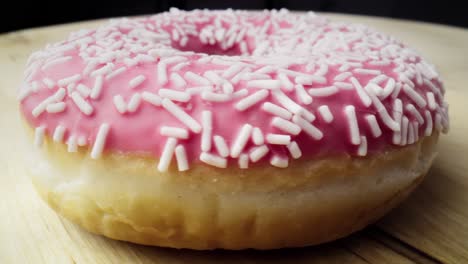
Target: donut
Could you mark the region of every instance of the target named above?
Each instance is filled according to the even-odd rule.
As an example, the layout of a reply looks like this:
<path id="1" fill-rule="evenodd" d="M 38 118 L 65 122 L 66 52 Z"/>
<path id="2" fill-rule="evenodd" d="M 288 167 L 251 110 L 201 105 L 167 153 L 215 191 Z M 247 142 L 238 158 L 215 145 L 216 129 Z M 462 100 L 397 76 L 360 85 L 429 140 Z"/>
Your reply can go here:
<path id="1" fill-rule="evenodd" d="M 142 244 L 178 248 L 205 249 L 267 249 L 313 245 L 341 238 L 374 222 L 402 201 L 422 180 L 435 158 L 438 135 L 449 130 L 448 105 L 444 100 L 444 87 L 436 68 L 414 50 L 394 38 L 363 25 L 331 21 L 314 13 L 291 13 L 286 10 L 259 11 L 203 10 L 186 11 L 172 9 L 167 12 L 146 17 L 114 19 L 94 30 L 82 30 L 72 33 L 63 41 L 48 46 L 30 55 L 18 96 L 21 116 L 26 129 L 25 143 L 31 149 L 25 155 L 25 165 L 40 196 L 61 215 L 90 231 L 110 238 Z"/>

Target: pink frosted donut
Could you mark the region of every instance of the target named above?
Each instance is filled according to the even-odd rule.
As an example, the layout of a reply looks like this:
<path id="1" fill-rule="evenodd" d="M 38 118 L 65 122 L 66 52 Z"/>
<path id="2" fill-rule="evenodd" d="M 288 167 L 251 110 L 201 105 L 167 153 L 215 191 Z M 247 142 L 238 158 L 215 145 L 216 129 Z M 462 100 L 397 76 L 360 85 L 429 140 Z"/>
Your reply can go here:
<path id="1" fill-rule="evenodd" d="M 141 18 L 113 20 L 95 30 L 84 30 L 73 33 L 65 40 L 33 53 L 28 61 L 24 82 L 19 91 L 20 110 L 28 125 L 34 129 L 35 164 L 31 164 L 34 182 L 42 195 L 56 210 L 90 230 L 114 238 L 146 244 L 194 248 L 270 248 L 316 244 L 343 236 L 366 225 L 389 210 L 410 192 L 430 167 L 438 134 L 448 129 L 448 112 L 441 80 L 435 68 L 417 53 L 393 38 L 362 25 L 333 22 L 312 13 L 290 13 L 286 10 L 257 12 L 196 10 L 187 12 L 174 9 L 169 12 Z M 350 223 L 342 223 L 341 219 L 350 219 Z"/>

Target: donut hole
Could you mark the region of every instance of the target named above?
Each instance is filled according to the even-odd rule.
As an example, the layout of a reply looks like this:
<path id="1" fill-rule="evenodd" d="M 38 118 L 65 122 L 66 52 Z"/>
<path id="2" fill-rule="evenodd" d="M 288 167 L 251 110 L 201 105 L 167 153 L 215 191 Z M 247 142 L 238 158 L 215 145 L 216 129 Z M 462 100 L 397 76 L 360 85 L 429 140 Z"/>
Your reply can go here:
<path id="1" fill-rule="evenodd" d="M 176 41 L 172 40 L 171 45 L 172 47 L 181 51 L 191 51 L 197 53 L 202 53 L 210 55 L 238 56 L 243 55 L 239 44 L 237 43 L 228 48 L 225 47 L 223 42 L 217 41 L 210 43 L 204 43 L 197 37 L 190 36 L 187 41 L 185 45 L 181 45 L 181 41 Z"/>

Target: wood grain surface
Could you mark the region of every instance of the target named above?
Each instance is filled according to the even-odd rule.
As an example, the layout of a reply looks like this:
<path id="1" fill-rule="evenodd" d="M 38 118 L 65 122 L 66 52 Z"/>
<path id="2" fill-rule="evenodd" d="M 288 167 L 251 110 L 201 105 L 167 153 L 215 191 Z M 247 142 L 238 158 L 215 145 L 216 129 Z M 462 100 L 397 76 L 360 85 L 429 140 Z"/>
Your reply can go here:
<path id="1" fill-rule="evenodd" d="M 468 30 L 438 25 L 397 20 L 345 15 L 327 14 L 332 19 L 364 23 L 396 37 L 418 50 L 437 65 L 445 81 L 447 91 L 446 96 L 450 106 L 451 129 L 449 134 L 442 137 L 439 146 L 439 155 L 429 174 L 418 190 L 405 202 L 376 224 L 347 238 L 316 247 L 267 251 L 191 251 L 142 246 L 112 240 L 89 233 L 55 214 L 37 196 L 24 172 L 24 166 L 19 161 L 25 150 L 21 137 L 21 127 L 17 108 L 16 93 L 28 54 L 48 43 L 62 39 L 72 30 L 97 27 L 102 21 L 85 22 L 27 30 L 0 35 L 0 218 L 0 263 L 299 263 L 468 263 L 468 109 Z"/>

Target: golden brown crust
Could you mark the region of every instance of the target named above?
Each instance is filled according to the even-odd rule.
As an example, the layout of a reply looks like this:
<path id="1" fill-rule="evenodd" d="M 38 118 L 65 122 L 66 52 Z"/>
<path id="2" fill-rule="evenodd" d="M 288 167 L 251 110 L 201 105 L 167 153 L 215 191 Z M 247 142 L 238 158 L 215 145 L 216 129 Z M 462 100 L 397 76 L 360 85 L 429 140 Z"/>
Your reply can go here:
<path id="1" fill-rule="evenodd" d="M 246 170 L 236 168 L 220 169 L 198 164 L 186 172 L 178 172 L 174 167 L 168 173 L 160 173 L 155 168 L 157 160 L 108 152 L 100 161 L 91 159 L 85 148 L 76 153 L 68 153 L 64 145 L 54 143 L 48 138 L 40 151 L 34 151 L 36 160 L 31 169 L 34 184 L 45 201 L 61 214 L 89 230 L 112 238 L 144 244 L 182 248 L 205 249 L 222 248 L 233 249 L 252 248 L 265 249 L 311 245 L 340 238 L 364 227 L 380 217 L 406 197 L 421 181 L 429 168 L 435 155 L 435 147 L 438 135 L 434 134 L 412 145 L 364 158 L 353 158 L 348 156 L 308 160 L 304 158 L 294 161 L 285 169 L 260 166 Z"/>

